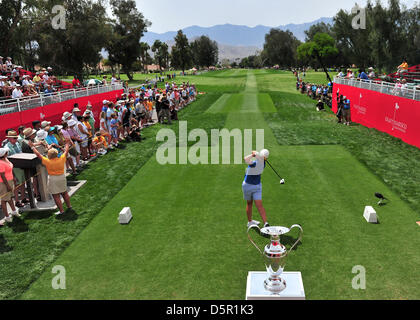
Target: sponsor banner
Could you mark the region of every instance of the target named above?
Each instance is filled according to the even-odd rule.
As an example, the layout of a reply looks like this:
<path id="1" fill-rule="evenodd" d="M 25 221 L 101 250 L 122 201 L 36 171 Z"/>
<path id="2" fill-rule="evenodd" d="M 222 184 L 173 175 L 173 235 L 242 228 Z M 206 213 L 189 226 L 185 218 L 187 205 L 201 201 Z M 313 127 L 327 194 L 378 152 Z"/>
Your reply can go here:
<path id="1" fill-rule="evenodd" d="M 115 102 L 117 98 L 121 96 L 124 90 L 117 90 L 113 91 L 81 98 L 68 100 L 60 103 L 50 104 L 45 106 L 10 114 L 2 115 L 0 117 L 0 142 L 5 138 L 5 130 L 9 128 L 17 130 L 20 125 L 24 125 L 26 127 L 32 127 L 32 122 L 37 120 L 44 121 L 51 121 L 53 125 L 59 125 L 62 121 L 61 119 L 64 112 L 72 112 L 75 103 L 78 103 L 81 114 L 86 110 L 86 106 L 89 102 L 92 106 L 92 110 L 96 121 L 95 126 L 99 128 L 99 118 L 102 107 L 103 100 Z"/>
<path id="2" fill-rule="evenodd" d="M 351 101 L 351 118 L 352 122 L 358 123 L 367 127 L 376 129 L 389 134 L 400 139 L 409 144 L 420 148 L 420 101 L 413 100 L 397 96 L 390 95 L 368 90 L 340 84 L 334 84 L 333 89 L 333 111 L 337 113 L 337 91 L 341 95 L 346 96 Z"/>

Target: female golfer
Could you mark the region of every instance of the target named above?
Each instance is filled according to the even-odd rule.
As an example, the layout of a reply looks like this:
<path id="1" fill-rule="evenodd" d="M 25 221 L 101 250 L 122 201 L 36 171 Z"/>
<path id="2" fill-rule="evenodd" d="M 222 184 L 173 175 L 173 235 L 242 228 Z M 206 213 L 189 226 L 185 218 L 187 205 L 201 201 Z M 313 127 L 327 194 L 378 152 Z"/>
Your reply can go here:
<path id="1" fill-rule="evenodd" d="M 263 206 L 262 201 L 262 192 L 261 175 L 263 172 L 265 167 L 265 163 L 268 158 L 269 154 L 268 150 L 264 149 L 259 154 L 257 151 L 253 151 L 252 154 L 244 158 L 245 162 L 249 165 L 246 170 L 246 174 L 242 186 L 244 198 L 247 202 L 247 206 L 246 210 L 248 219 L 247 227 L 249 228 L 253 225 L 258 225 L 261 223 L 252 219 L 252 215 L 253 203 L 254 201 L 257 208 L 264 223 L 264 227 L 269 227 L 269 224 L 267 223 L 266 212 Z"/>

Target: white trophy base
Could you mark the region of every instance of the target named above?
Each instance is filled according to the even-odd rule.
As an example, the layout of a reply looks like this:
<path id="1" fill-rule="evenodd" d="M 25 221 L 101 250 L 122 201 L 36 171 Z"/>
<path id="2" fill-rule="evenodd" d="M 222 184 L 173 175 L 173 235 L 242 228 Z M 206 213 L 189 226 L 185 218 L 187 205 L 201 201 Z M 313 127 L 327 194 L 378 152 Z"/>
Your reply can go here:
<path id="1" fill-rule="evenodd" d="M 249 272 L 247 280 L 246 300 L 306 300 L 305 295 L 301 272 L 283 272 L 281 276 L 286 282 L 286 288 L 281 293 L 277 294 L 272 293 L 266 290 L 264 286 L 264 282 L 268 277 L 267 272 Z"/>

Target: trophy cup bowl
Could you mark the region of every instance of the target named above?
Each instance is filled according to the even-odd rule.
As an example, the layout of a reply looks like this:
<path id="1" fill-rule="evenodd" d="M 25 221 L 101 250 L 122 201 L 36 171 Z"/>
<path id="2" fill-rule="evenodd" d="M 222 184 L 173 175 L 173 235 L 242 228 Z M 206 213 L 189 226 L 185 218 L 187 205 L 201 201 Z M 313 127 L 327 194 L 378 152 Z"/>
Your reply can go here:
<path id="1" fill-rule="evenodd" d="M 268 275 L 268 277 L 264 282 L 265 289 L 273 294 L 279 294 L 285 289 L 287 285 L 285 280 L 281 278 L 286 262 L 286 258 L 290 252 L 302 238 L 303 230 L 300 225 L 295 224 L 289 228 L 277 226 L 268 227 L 261 229 L 255 225 L 248 227 L 248 237 L 250 241 L 263 256 L 264 261 Z M 294 228 L 298 228 L 300 232 L 299 238 L 289 250 L 282 244 L 280 242 L 280 236 L 289 232 Z M 257 246 L 250 236 L 250 231 L 253 229 L 258 230 L 259 234 L 264 237 L 270 237 L 270 243 L 266 245 L 263 251 Z"/>

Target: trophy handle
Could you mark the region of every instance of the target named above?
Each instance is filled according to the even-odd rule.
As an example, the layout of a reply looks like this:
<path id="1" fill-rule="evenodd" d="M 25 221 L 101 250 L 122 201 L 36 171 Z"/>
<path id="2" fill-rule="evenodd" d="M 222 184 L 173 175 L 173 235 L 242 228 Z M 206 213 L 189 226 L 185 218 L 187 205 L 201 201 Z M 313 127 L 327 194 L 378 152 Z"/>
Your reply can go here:
<path id="1" fill-rule="evenodd" d="M 262 250 L 258 247 L 251 237 L 250 234 L 250 230 L 254 228 L 257 228 L 259 233 L 260 233 L 260 228 L 258 226 L 254 225 L 253 225 L 249 227 L 247 231 L 248 238 L 250 241 L 262 255 L 263 255 L 263 254 Z"/>
<path id="2" fill-rule="evenodd" d="M 288 253 L 290 253 L 293 249 L 298 243 L 302 238 L 303 234 L 303 230 L 301 226 L 297 224 L 290 226 L 290 230 L 294 228 L 296 228 L 300 229 L 300 232 L 298 240 L 295 242 L 293 246 L 289 249 Z"/>

